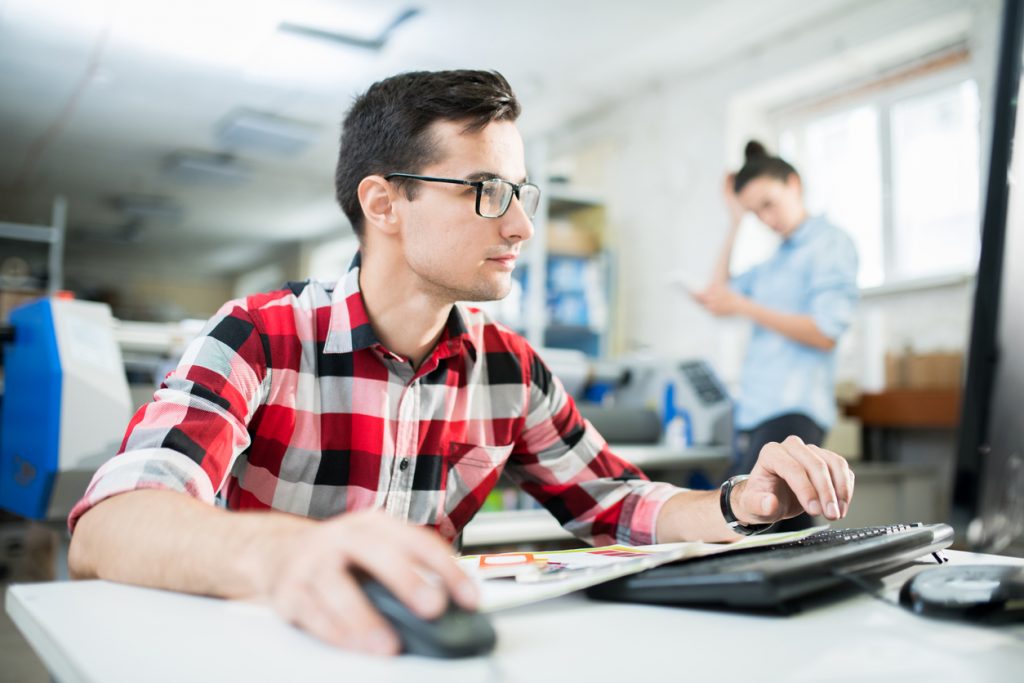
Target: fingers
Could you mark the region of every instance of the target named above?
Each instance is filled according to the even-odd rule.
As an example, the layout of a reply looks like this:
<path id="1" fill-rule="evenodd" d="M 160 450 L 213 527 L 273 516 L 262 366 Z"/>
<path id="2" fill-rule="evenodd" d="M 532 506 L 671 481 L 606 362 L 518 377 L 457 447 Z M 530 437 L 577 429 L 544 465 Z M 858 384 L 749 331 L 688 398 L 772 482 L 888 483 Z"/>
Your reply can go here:
<path id="1" fill-rule="evenodd" d="M 290 622 L 331 644 L 373 654 L 396 654 L 400 648 L 399 640 L 384 617 L 375 609 L 363 591 L 357 574 L 362 572 L 373 577 L 416 614 L 425 619 L 437 618 L 447 607 L 449 593 L 464 607 L 475 608 L 478 598 L 475 583 L 461 571 L 453 558 L 451 547 L 431 530 L 413 527 L 378 512 L 350 514 L 317 524 L 290 545 L 291 553 L 272 586 L 270 597 L 275 610 Z"/>
<path id="2" fill-rule="evenodd" d="M 397 522 L 393 528 L 377 532 L 372 540 L 353 554 L 352 561 L 369 574 L 375 577 L 399 599 L 421 617 L 431 620 L 440 615 L 447 606 L 449 594 L 465 608 L 475 608 L 478 598 L 475 584 L 467 577 L 453 560 L 450 547 L 435 532 Z"/>
<path id="3" fill-rule="evenodd" d="M 314 636 L 336 646 L 378 655 L 396 654 L 399 650 L 398 639 L 382 616 L 373 608 L 351 576 L 339 572 L 321 571 L 307 575 L 296 575 L 285 579 L 274 596 L 273 605 L 277 612 L 290 622 Z"/>
<path id="4" fill-rule="evenodd" d="M 770 443 L 763 448 L 757 463 L 783 480 L 803 509 L 813 516 L 822 515 L 831 520 L 838 520 L 847 513 L 853 494 L 853 475 L 846 460 L 837 454 L 819 447 L 806 444 L 796 436 L 791 436 L 780 443 Z"/>
<path id="5" fill-rule="evenodd" d="M 814 445 L 807 445 L 810 450 L 824 460 L 829 468 L 832 481 L 838 500 L 840 517 L 845 517 L 852 499 L 854 486 L 854 474 L 845 459 L 837 454 Z"/>
<path id="6" fill-rule="evenodd" d="M 805 507 L 808 513 L 815 515 L 823 515 L 828 519 L 834 520 L 839 518 L 838 498 L 832 479 L 832 475 L 827 462 L 796 436 L 791 436 L 783 441 L 782 446 L 792 458 L 802 465 L 814 489 L 813 497 Z"/>
<path id="7" fill-rule="evenodd" d="M 468 609 L 476 609 L 479 599 L 479 593 L 476 585 L 452 559 L 451 548 L 432 530 L 416 527 L 406 527 L 413 535 L 422 537 L 425 541 L 424 545 L 411 544 L 408 549 L 422 565 L 438 577 L 446 590 L 460 605 Z"/>
<path id="8" fill-rule="evenodd" d="M 757 463 L 783 480 L 802 508 L 812 515 L 821 515 L 823 510 L 817 488 L 813 481 L 810 473 L 802 462 L 794 457 L 789 448 L 779 443 L 772 442 L 763 446 Z M 775 514 L 794 515 L 794 511 L 780 510 L 776 506 Z M 758 501 L 758 507 L 764 508 L 765 501 Z M 773 519 L 770 515 L 762 513 L 765 518 Z"/>

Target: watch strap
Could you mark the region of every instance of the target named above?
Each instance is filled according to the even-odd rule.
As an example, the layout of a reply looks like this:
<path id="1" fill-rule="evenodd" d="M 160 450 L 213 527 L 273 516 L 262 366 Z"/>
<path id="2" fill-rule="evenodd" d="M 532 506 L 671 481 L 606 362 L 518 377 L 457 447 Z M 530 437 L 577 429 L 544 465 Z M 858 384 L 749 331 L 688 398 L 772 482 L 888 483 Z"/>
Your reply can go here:
<path id="1" fill-rule="evenodd" d="M 727 479 L 720 487 L 720 505 L 722 514 L 729 528 L 736 533 L 747 536 L 762 533 L 773 527 L 774 523 L 746 525 L 739 521 L 733 512 L 731 504 L 731 495 L 733 488 L 741 482 L 749 478 L 749 475 L 737 475 Z"/>

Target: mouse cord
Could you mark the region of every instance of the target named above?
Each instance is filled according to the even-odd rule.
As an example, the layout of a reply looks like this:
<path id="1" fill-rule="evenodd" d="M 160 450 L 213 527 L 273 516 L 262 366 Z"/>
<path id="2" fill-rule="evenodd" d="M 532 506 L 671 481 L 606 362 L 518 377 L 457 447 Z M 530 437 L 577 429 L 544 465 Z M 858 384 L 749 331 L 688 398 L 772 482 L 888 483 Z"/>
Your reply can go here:
<path id="1" fill-rule="evenodd" d="M 846 572 L 839 570 L 834 570 L 831 574 L 835 577 L 847 581 L 871 597 L 882 602 L 894 607 L 902 608 L 898 600 L 894 600 L 884 597 L 882 588 L 873 585 L 854 572 Z M 931 553 L 937 564 L 941 565 L 950 561 L 940 549 L 939 550 Z"/>

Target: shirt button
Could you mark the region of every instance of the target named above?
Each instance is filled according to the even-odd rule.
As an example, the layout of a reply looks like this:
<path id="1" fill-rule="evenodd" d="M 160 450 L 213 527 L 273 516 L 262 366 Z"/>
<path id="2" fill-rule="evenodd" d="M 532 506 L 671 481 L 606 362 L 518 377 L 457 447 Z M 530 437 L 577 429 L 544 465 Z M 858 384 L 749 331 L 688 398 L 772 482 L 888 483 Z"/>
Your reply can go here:
<path id="1" fill-rule="evenodd" d="M 399 468 L 401 471 L 405 471 L 408 468 L 409 464 L 409 459 L 407 458 L 403 458 L 400 462 Z"/>

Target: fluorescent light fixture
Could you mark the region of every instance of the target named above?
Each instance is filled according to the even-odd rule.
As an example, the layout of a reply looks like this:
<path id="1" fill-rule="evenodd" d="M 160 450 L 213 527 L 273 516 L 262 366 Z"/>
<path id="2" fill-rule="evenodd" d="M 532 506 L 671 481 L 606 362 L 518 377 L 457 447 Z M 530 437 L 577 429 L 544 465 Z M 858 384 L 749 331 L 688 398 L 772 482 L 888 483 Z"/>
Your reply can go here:
<path id="1" fill-rule="evenodd" d="M 248 180 L 250 176 L 249 171 L 240 165 L 232 155 L 197 151 L 178 151 L 167 156 L 163 168 L 165 175 L 183 183 L 198 184 L 238 185 Z"/>
<path id="2" fill-rule="evenodd" d="M 419 10 L 415 8 L 408 8 L 389 18 L 385 14 L 373 17 L 374 21 L 355 22 L 351 19 L 366 19 L 365 13 L 362 17 L 348 17 L 348 21 L 338 22 L 337 28 L 328 28 L 323 26 L 290 21 L 283 21 L 277 30 L 341 45 L 345 45 L 379 52 L 384 46 L 395 28 L 419 14 Z"/>
<path id="3" fill-rule="evenodd" d="M 137 194 L 125 194 L 109 198 L 109 205 L 127 218 L 166 223 L 175 223 L 181 220 L 184 213 L 184 209 L 178 200 L 172 197 L 161 195 Z"/>
<path id="4" fill-rule="evenodd" d="M 246 70 L 246 76 L 255 81 L 315 90 L 333 90 L 345 84 L 360 83 L 380 65 L 376 58 L 396 28 L 418 14 L 418 10 L 410 8 L 396 12 L 392 9 L 368 3 L 345 5 L 337 3 L 297 3 L 291 5 L 275 31 L 255 53 Z"/>
<path id="5" fill-rule="evenodd" d="M 419 9 L 412 7 L 397 9 L 390 3 L 356 2 L 293 2 L 289 3 L 283 14 L 278 30 L 358 48 L 378 50 L 386 43 L 392 31 L 420 13 Z"/>
<path id="6" fill-rule="evenodd" d="M 245 109 L 240 109 L 229 114 L 217 128 L 216 134 L 218 142 L 227 149 L 266 153 L 279 156 L 294 156 L 306 150 L 318 136 L 319 129 L 313 125 L 264 112 Z"/>

